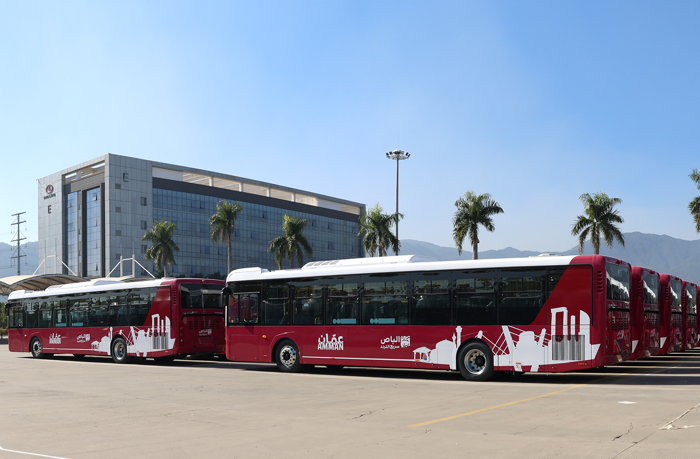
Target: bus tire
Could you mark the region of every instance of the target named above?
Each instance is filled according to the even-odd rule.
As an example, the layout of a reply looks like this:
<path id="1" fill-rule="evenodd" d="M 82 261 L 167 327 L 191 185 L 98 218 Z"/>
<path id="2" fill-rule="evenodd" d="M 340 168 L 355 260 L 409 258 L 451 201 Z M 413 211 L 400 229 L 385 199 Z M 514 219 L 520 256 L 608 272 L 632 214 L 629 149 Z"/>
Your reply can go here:
<path id="1" fill-rule="evenodd" d="M 288 339 L 284 339 L 276 346 L 275 361 L 280 371 L 284 372 L 295 373 L 300 372 L 305 368 L 301 363 L 301 358 L 298 347 L 294 341 Z"/>
<path id="2" fill-rule="evenodd" d="M 41 342 L 41 341 L 38 337 L 34 337 L 30 343 L 30 350 L 32 357 L 37 359 L 44 358 L 48 355 L 43 352 L 43 348 Z"/>
<path id="3" fill-rule="evenodd" d="M 111 352 L 112 358 L 115 363 L 128 363 L 131 361 L 131 357 L 127 353 L 127 343 L 123 338 L 119 337 L 112 342 L 111 348 Z"/>
<path id="4" fill-rule="evenodd" d="M 494 376 L 493 355 L 489 347 L 482 342 L 474 341 L 462 347 L 458 354 L 457 365 L 461 374 L 466 380 L 473 381 L 485 381 L 490 379 Z"/>

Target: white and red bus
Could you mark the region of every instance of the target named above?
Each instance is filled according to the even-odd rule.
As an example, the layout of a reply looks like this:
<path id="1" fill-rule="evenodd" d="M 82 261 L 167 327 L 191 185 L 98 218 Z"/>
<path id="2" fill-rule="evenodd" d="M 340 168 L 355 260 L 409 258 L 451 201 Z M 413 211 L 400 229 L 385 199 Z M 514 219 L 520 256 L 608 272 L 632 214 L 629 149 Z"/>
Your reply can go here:
<path id="1" fill-rule="evenodd" d="M 340 260 L 308 263 L 302 269 L 271 271 L 259 268 L 238 269 L 230 273 L 222 297 L 227 310 L 226 356 L 231 361 L 275 362 L 282 371 L 297 372 L 311 365 L 325 365 L 330 369 L 357 366 L 458 370 L 468 380 L 487 380 L 496 372 L 559 372 L 596 367 L 628 359 L 631 351 L 630 320 L 630 264 L 601 256 L 560 256 L 464 261 L 432 261 L 418 255 Z"/>
<path id="2" fill-rule="evenodd" d="M 697 323 L 697 301 L 698 287 L 695 283 L 683 281 L 683 285 L 682 288 L 684 293 L 683 298 L 682 310 L 683 318 L 683 344 L 682 349 L 684 350 L 696 348 L 698 342 Z"/>
<path id="3" fill-rule="evenodd" d="M 637 359 L 659 354 L 660 345 L 659 294 L 659 274 L 652 270 L 635 266 L 631 270 L 631 309 L 632 359 Z"/>
<path id="4" fill-rule="evenodd" d="M 17 291 L 10 294 L 7 305 L 9 350 L 15 352 L 29 352 L 37 358 L 60 354 L 72 354 L 79 358 L 89 355 L 107 355 L 118 363 L 126 363 L 134 357 L 151 357 L 159 361 L 171 361 L 179 355 L 208 353 L 223 354 L 225 350 L 224 310 L 221 301 L 221 291 L 225 284 L 223 281 L 204 279 L 166 279 L 130 282 L 103 280 L 53 286 L 43 291 Z"/>
<path id="5" fill-rule="evenodd" d="M 661 301 L 660 308 L 660 329 L 661 333 L 659 354 L 665 354 L 671 352 L 676 352 L 682 350 L 683 325 L 682 300 L 683 295 L 682 282 L 680 278 L 666 274 L 660 274 L 660 297 Z"/>

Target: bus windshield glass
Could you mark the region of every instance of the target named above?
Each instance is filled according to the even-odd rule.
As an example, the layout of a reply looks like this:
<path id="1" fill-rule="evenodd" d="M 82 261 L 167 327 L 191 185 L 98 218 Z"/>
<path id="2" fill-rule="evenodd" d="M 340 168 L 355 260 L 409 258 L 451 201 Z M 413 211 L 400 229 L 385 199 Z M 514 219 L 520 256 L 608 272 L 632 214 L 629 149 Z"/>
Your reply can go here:
<path id="1" fill-rule="evenodd" d="M 697 289 L 693 284 L 691 289 L 691 285 L 686 287 L 687 307 L 687 313 L 696 313 L 696 301 Z"/>
<path id="2" fill-rule="evenodd" d="M 630 276 L 630 269 L 626 266 L 607 263 L 607 298 L 608 300 L 629 302 L 630 298 L 629 290 Z"/>
<path id="3" fill-rule="evenodd" d="M 658 286 L 659 280 L 657 275 L 652 274 L 648 273 L 644 273 L 643 279 L 644 295 L 644 304 L 654 305 L 658 305 Z"/>
<path id="4" fill-rule="evenodd" d="M 181 296 L 181 307 L 184 309 L 205 309 L 222 308 L 220 297 L 222 286 L 218 285 L 202 284 L 196 284 L 184 283 L 180 284 Z"/>
<path id="5" fill-rule="evenodd" d="M 670 281 L 671 310 L 681 311 L 682 306 L 682 284 L 680 280 L 674 279 Z"/>

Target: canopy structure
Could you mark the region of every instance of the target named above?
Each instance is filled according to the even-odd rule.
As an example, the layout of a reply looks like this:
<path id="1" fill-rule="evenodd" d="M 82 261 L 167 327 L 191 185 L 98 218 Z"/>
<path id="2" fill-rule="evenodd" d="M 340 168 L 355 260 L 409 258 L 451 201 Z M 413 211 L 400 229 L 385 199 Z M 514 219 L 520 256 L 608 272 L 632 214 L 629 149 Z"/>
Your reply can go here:
<path id="1" fill-rule="evenodd" d="M 42 274 L 38 275 L 28 275 L 12 276 L 0 279 L 0 295 L 7 296 L 12 292 L 16 290 L 34 290 L 41 291 L 52 285 L 74 283 L 87 281 L 84 278 L 76 276 L 64 274 Z"/>

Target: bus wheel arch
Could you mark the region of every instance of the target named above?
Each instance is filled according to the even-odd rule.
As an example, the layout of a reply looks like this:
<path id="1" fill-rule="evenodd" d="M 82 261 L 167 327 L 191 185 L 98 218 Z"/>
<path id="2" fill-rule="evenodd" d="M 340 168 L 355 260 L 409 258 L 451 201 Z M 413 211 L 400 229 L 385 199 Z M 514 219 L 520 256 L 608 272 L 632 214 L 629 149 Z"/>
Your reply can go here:
<path id="1" fill-rule="evenodd" d="M 287 372 L 294 373 L 302 371 L 304 367 L 301 363 L 301 356 L 298 344 L 293 340 L 289 338 L 282 338 L 274 345 L 274 360 L 278 368 L 283 372 Z"/>
<path id="2" fill-rule="evenodd" d="M 471 381 L 485 381 L 491 379 L 494 375 L 494 356 L 492 350 L 484 341 L 477 339 L 472 339 L 463 343 L 460 347 L 457 354 L 457 368 L 465 379 Z"/>
<path id="3" fill-rule="evenodd" d="M 113 339 L 110 345 L 110 351 L 112 358 L 115 363 L 129 363 L 132 357 L 128 355 L 128 347 L 125 339 L 120 335 L 116 335 Z"/>

